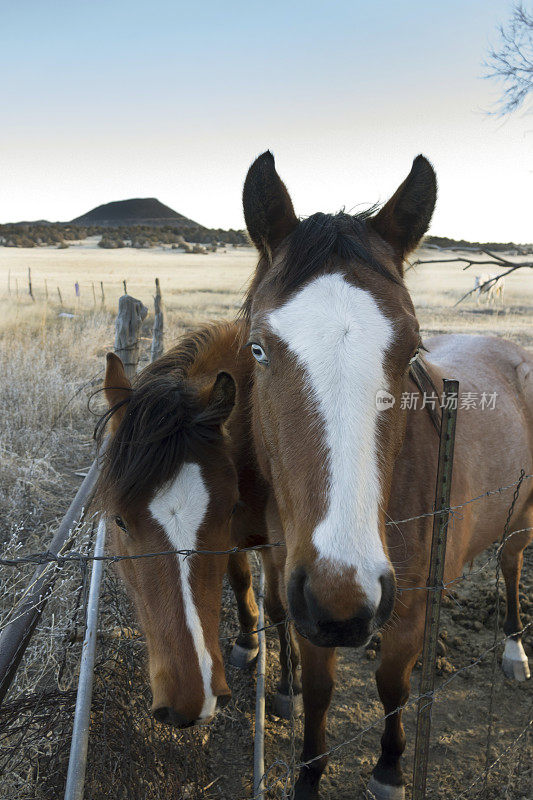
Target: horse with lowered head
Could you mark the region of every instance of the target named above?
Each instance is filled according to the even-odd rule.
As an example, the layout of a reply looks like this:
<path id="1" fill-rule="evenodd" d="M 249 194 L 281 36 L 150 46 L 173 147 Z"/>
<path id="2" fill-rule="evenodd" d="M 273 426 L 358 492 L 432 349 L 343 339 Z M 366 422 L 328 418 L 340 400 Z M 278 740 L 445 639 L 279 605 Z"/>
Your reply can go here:
<path id="1" fill-rule="evenodd" d="M 522 467 L 529 477 L 533 471 L 533 357 L 519 346 L 497 338 L 449 335 L 430 338 L 423 348 L 419 324 L 404 277 L 404 261 L 428 228 L 436 201 L 436 177 L 430 162 L 418 155 L 407 178 L 378 213 L 317 215 L 299 221 L 288 192 L 276 171 L 273 156 L 267 151 L 250 166 L 242 196 L 247 227 L 260 258 L 243 308 L 248 340 L 256 362 L 252 398 L 252 427 L 260 470 L 271 488 L 287 549 L 275 553 L 291 616 L 299 633 L 305 718 L 303 761 L 294 796 L 300 800 L 318 798 L 320 777 L 326 765 L 325 719 L 334 687 L 335 647 L 361 645 L 385 622 L 376 682 L 386 716 L 381 753 L 370 779 L 369 798 L 399 800 L 405 796 L 401 759 L 406 744 L 401 709 L 409 697 L 410 675 L 422 646 L 432 523 L 432 510 L 439 440 L 433 421 L 422 405 L 419 387 L 412 379 L 411 365 L 417 360 L 430 385 L 441 388 L 443 376 L 459 379 L 461 390 L 479 398 L 496 393 L 495 407 L 480 403 L 458 412 L 451 505 L 458 506 L 494 487 L 515 485 Z M 521 642 L 518 588 L 524 548 L 531 539 L 533 522 L 533 491 L 527 478 L 515 504 L 509 537 L 500 556 L 507 591 L 506 640 L 503 664 L 505 673 L 520 680 L 529 677 L 528 661 Z M 465 564 L 502 535 L 512 494 L 509 490 L 465 506 L 449 528 L 444 581 L 459 577 Z M 417 398 L 418 404 L 402 403 L 403 394 Z M 385 393 L 389 400 L 384 406 L 377 401 Z"/>
<path id="2" fill-rule="evenodd" d="M 124 558 L 117 565 L 131 595 L 147 643 L 153 714 L 159 721 L 181 727 L 208 722 L 230 696 L 220 649 L 219 628 L 223 577 L 226 569 L 236 597 L 241 631 L 232 650 L 231 663 L 242 668 L 253 662 L 258 652 L 257 622 L 258 615 L 247 557 L 245 552 L 219 553 L 234 547 L 249 547 L 267 543 L 265 512 L 268 490 L 256 466 L 249 425 L 249 390 L 253 358 L 241 345 L 241 324 L 221 323 L 192 333 L 129 382 L 119 357 L 108 353 L 104 389 L 109 408 L 99 423 L 100 437 L 108 427 L 111 439 L 103 457 L 98 496 L 109 517 L 110 553 Z M 289 713 L 289 667 L 297 695 L 300 691 L 297 657 L 287 664 L 286 625 L 279 624 L 282 676 L 273 705 L 281 717 Z M 270 549 L 261 550 L 267 581 L 265 604 L 273 623 L 285 620 Z M 187 555 L 191 550 L 209 552 Z"/>

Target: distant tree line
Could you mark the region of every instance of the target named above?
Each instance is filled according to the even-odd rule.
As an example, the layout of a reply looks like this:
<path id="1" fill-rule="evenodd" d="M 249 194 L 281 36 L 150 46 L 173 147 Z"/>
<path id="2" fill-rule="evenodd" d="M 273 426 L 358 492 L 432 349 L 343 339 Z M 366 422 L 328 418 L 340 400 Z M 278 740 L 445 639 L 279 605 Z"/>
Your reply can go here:
<path id="1" fill-rule="evenodd" d="M 246 232 L 237 230 L 209 229 L 201 227 L 185 227 L 173 224 L 157 226 L 143 225 L 122 225 L 114 227 L 96 225 L 92 226 L 80 226 L 67 223 L 37 223 L 16 223 L 0 225 L 0 245 L 11 247 L 24 247 L 47 246 L 67 247 L 69 242 L 83 240 L 89 237 L 101 236 L 100 246 L 111 249 L 128 246 L 138 248 L 151 247 L 166 244 L 180 247 L 185 241 L 197 244 L 210 245 L 243 245 L 248 243 Z"/>
<path id="2" fill-rule="evenodd" d="M 185 227 L 173 224 L 158 226 L 143 225 L 99 226 L 80 226 L 67 223 L 19 223 L 0 225 L 0 245 L 17 247 L 55 246 L 61 248 L 68 247 L 69 242 L 84 240 L 89 237 L 100 236 L 99 247 L 113 249 L 126 247 L 145 248 L 167 245 L 190 252 L 204 252 L 200 249 L 194 250 L 193 245 L 203 245 L 210 249 L 216 246 L 249 244 L 246 231 L 238 230 L 209 229 L 201 227 Z M 424 239 L 426 244 L 446 248 L 454 247 L 485 248 L 497 252 L 502 252 L 522 248 L 514 243 L 484 243 L 456 240 L 446 237 L 429 236 Z"/>
<path id="3" fill-rule="evenodd" d="M 503 243 L 493 242 L 487 242 L 483 243 L 464 240 L 457 240 L 446 237 L 432 236 L 426 236 L 423 241 L 423 244 L 430 245 L 446 249 L 452 248 L 485 249 L 497 252 L 508 252 L 515 249 L 518 252 L 531 249 L 531 245 L 518 245 L 512 242 Z"/>

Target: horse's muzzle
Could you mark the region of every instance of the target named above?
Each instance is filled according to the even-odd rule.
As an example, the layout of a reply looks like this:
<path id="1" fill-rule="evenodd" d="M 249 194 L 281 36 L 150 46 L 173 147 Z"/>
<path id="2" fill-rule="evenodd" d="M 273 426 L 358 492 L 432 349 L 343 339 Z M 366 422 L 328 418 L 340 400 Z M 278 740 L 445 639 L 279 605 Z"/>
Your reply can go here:
<path id="1" fill-rule="evenodd" d="M 207 724 L 213 719 L 214 715 L 205 719 L 190 719 L 169 706 L 163 706 L 153 710 L 153 715 L 157 721 L 180 729 L 184 729 L 198 725 L 203 725 Z M 229 695 L 220 695 L 217 700 L 215 713 L 225 706 L 232 697 Z"/>
<path id="2" fill-rule="evenodd" d="M 395 594 L 395 579 L 392 571 L 379 577 L 382 591 L 378 608 L 372 608 L 367 604 L 362 605 L 355 615 L 347 619 L 337 620 L 318 602 L 312 591 L 308 575 L 303 567 L 299 567 L 293 571 L 289 581 L 288 592 L 289 611 L 297 631 L 314 645 L 325 647 L 358 647 L 364 644 L 376 630 L 388 620 L 393 609 Z"/>

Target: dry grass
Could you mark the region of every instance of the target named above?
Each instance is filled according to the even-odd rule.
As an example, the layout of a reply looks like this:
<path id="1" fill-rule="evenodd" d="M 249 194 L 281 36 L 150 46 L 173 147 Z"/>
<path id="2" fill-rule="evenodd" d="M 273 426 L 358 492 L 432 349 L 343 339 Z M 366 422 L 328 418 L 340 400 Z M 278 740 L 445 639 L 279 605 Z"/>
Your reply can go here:
<path id="1" fill-rule="evenodd" d="M 44 549 L 81 480 L 74 473 L 92 461 L 92 431 L 95 419 L 86 409 L 90 395 L 98 388 L 107 350 L 112 349 L 114 313 L 125 278 L 130 292 L 152 308 L 153 279 L 159 276 L 166 308 L 166 348 L 185 330 L 205 321 L 233 317 L 254 264 L 254 251 L 246 248 L 208 255 L 188 255 L 167 249 L 104 251 L 93 245 L 61 249 L 3 250 L 0 277 L 0 535 L 2 553 L 13 554 Z M 207 738 L 191 734 L 177 736 L 162 732 L 147 716 L 147 686 L 138 662 L 143 659 L 138 644 L 101 645 L 92 738 L 91 797 L 106 797 L 102 776 L 113 774 L 113 796 L 128 796 L 128 773 L 137 777 L 140 797 L 163 797 L 169 779 L 173 796 L 225 797 L 229 775 L 204 794 L 199 790 L 220 772 L 221 755 L 216 748 L 230 748 L 232 758 L 244 760 L 225 769 L 240 779 L 239 788 L 245 789 L 250 753 L 231 743 L 250 738 L 252 678 L 231 677 L 235 698 Z M 60 794 L 68 749 L 79 647 L 75 634 L 80 625 L 85 587 L 80 569 L 72 565 L 62 574 L 10 694 L 12 712 L 3 718 L 0 729 L 11 733 L 0 741 L 0 766 L 9 764 L 10 778 L 4 776 L 0 798 L 54 797 Z M 409 272 L 408 282 L 425 332 L 457 331 L 496 333 L 532 347 L 533 285 L 530 274 L 516 273 L 507 283 L 505 306 L 490 308 L 469 302 L 453 311 L 452 304 L 473 285 L 473 273 L 463 273 L 458 265 L 436 265 Z M 0 576 L 0 625 L 6 620 L 33 569 L 30 565 L 19 571 L 4 568 Z M 102 628 L 131 624 L 128 607 L 112 578 L 108 579 Z M 143 359 L 147 361 L 153 316 L 151 312 L 144 325 Z M 106 305 L 93 301 L 92 281 L 98 290 L 100 279 L 105 283 Z M 24 293 L 28 266 L 32 267 L 35 303 Z M 90 547 L 91 524 L 82 530 L 76 548 Z M 224 624 L 234 631 L 235 613 L 226 607 Z M 199 759 L 191 766 L 187 753 L 193 743 Z M 82 287 L 80 303 L 74 298 L 73 284 L 77 279 Z M 162 779 L 146 779 L 144 762 Z M 64 308 L 56 301 L 58 284 L 63 294 Z M 101 407 L 101 397 L 92 400 L 96 413 Z M 45 299 L 44 278 L 48 282 L 49 302 Z M 75 314 L 71 317 L 59 317 L 61 310 Z M 435 257 L 435 251 L 428 250 L 421 257 Z M 190 783 L 186 796 L 182 778 Z M 172 758 L 172 776 L 166 771 Z M 11 295 L 6 291 L 10 273 Z M 111 720 L 118 736 L 108 727 Z"/>

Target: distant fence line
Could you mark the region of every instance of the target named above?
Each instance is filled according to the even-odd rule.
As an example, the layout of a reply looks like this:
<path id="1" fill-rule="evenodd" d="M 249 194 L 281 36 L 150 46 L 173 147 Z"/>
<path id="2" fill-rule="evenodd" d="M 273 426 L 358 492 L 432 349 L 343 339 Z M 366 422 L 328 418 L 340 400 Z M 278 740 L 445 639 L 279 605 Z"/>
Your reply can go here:
<path id="1" fill-rule="evenodd" d="M 112 294 L 114 298 L 127 293 L 127 279 L 113 281 L 109 280 L 83 280 L 77 279 L 73 281 L 62 280 L 56 285 L 54 290 L 50 292 L 49 285 L 53 285 L 49 278 L 45 277 L 36 281 L 31 269 L 28 267 L 26 282 L 19 281 L 19 276 L 13 276 L 11 269 L 8 270 L 7 279 L 7 292 L 9 296 L 15 296 L 18 301 L 27 296 L 34 303 L 41 300 L 51 305 L 58 305 L 62 308 L 69 307 L 98 309 L 106 306 L 106 291 Z M 156 280 L 156 296 L 161 296 L 158 277 Z M 88 304 L 83 306 L 84 297 L 88 299 Z M 57 300 L 53 301 L 56 293 Z M 157 314 L 157 307 L 154 312 Z"/>

